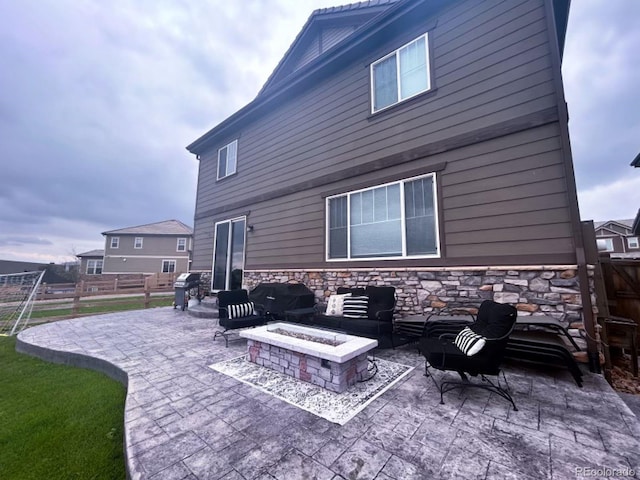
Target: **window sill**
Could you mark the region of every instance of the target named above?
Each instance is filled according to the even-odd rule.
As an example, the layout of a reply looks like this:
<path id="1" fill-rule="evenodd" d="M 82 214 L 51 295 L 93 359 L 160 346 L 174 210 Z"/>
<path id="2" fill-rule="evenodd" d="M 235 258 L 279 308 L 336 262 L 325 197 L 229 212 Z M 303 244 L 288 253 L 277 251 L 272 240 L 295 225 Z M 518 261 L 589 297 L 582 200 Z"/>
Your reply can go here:
<path id="1" fill-rule="evenodd" d="M 437 92 L 437 87 L 434 87 L 429 90 L 418 94 L 405 100 L 399 102 L 391 106 L 385 108 L 376 112 L 370 113 L 367 117 L 367 121 L 373 121 L 385 116 L 385 114 L 392 112 L 396 112 L 398 110 L 406 107 L 435 95 Z"/>

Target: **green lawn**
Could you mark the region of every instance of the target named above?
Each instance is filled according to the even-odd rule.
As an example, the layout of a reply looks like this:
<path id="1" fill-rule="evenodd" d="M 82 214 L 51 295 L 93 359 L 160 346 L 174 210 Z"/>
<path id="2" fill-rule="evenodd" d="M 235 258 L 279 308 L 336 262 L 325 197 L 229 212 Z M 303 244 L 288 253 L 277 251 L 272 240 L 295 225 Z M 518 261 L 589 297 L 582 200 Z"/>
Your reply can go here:
<path id="1" fill-rule="evenodd" d="M 0 478 L 10 480 L 124 479 L 123 433 L 125 390 L 121 384 L 101 374 L 92 371 L 49 363 L 15 352 L 15 338 L 0 336 Z"/>

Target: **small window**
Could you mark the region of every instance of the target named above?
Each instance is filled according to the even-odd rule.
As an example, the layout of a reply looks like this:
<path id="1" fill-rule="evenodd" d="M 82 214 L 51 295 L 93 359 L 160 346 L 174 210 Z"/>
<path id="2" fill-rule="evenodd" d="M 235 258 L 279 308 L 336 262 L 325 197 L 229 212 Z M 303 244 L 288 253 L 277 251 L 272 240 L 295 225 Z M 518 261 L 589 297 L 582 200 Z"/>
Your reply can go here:
<path id="1" fill-rule="evenodd" d="M 112 249 L 116 249 L 119 248 L 119 237 L 113 237 L 111 238 L 111 242 L 110 244 Z"/>
<path id="2" fill-rule="evenodd" d="M 639 239 L 638 237 L 627 237 L 627 242 L 628 248 L 632 249 L 636 249 L 640 248 L 640 244 Z"/>
<path id="3" fill-rule="evenodd" d="M 237 140 L 235 140 L 218 151 L 218 170 L 217 179 L 219 180 L 236 173 L 237 155 Z"/>
<path id="4" fill-rule="evenodd" d="M 439 250 L 435 174 L 430 174 L 422 177 L 414 178 L 327 198 L 327 260 L 371 260 L 381 258 L 418 258 L 439 257 Z"/>
<path id="5" fill-rule="evenodd" d="M 86 273 L 90 275 L 95 275 L 102 274 L 103 260 L 88 260 L 87 262 L 87 266 Z"/>
<path id="6" fill-rule="evenodd" d="M 613 243 L 613 239 L 611 238 L 598 238 L 597 241 L 597 245 L 598 251 L 609 252 L 613 251 L 614 250 Z"/>
<path id="7" fill-rule="evenodd" d="M 143 247 L 143 237 L 136 237 L 134 243 L 134 248 L 137 249 L 142 249 Z"/>
<path id="8" fill-rule="evenodd" d="M 186 250 L 187 243 L 187 239 L 185 238 L 178 238 L 177 241 L 177 251 L 180 252 L 185 252 Z"/>
<path id="9" fill-rule="evenodd" d="M 176 261 L 174 260 L 163 260 L 162 265 L 162 272 L 165 273 L 171 273 L 175 272 L 176 268 Z"/>
<path id="10" fill-rule="evenodd" d="M 425 34 L 372 64 L 371 68 L 372 114 L 431 89 L 431 85 L 429 61 L 428 34 Z"/>

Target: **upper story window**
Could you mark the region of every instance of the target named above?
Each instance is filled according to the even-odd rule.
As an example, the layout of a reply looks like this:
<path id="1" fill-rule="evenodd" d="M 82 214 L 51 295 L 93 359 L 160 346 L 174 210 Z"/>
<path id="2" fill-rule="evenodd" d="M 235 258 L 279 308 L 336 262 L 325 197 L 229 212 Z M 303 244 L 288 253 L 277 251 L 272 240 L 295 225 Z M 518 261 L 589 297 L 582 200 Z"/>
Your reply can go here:
<path id="1" fill-rule="evenodd" d="M 217 180 L 221 179 L 236 173 L 237 155 L 237 139 L 218 150 L 218 167 Z"/>
<path id="2" fill-rule="evenodd" d="M 187 243 L 187 239 L 185 238 L 178 238 L 177 241 L 177 251 L 180 252 L 185 252 L 186 250 Z"/>
<path id="3" fill-rule="evenodd" d="M 405 180 L 327 198 L 327 260 L 366 260 L 384 258 L 419 258 L 439 256 L 439 249 L 435 173 L 424 176 Z"/>
<path id="4" fill-rule="evenodd" d="M 612 238 L 599 238 L 595 241 L 597 242 L 597 247 L 599 251 L 610 252 L 614 251 L 613 240 Z"/>
<path id="5" fill-rule="evenodd" d="M 143 237 L 135 237 L 134 246 L 135 249 L 142 249 L 143 247 Z"/>
<path id="6" fill-rule="evenodd" d="M 428 32 L 418 38 L 371 64 L 372 114 L 431 89 L 431 84 L 429 63 Z"/>
<path id="7" fill-rule="evenodd" d="M 640 248 L 640 246 L 639 237 L 627 237 L 627 242 L 628 248 L 632 249 L 636 249 Z"/>
<path id="8" fill-rule="evenodd" d="M 113 249 L 115 249 L 119 248 L 119 237 L 111 237 L 110 247 Z"/>

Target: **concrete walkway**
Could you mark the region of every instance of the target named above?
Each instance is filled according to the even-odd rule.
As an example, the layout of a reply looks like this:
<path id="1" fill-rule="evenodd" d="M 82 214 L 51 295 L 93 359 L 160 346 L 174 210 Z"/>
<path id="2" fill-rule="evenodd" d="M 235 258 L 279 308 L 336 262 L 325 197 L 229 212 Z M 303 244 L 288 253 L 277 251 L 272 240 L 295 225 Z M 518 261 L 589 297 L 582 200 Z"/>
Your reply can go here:
<path id="1" fill-rule="evenodd" d="M 423 376 L 423 361 L 412 347 L 376 353 L 380 357 L 419 367 L 343 426 L 338 426 L 207 368 L 210 364 L 245 353 L 245 340 L 231 341 L 227 349 L 221 339 L 213 343 L 214 325 L 211 320 L 196 318 L 172 307 L 88 317 L 30 328 L 19 335 L 18 349 L 45 359 L 98 369 L 128 384 L 125 418 L 126 454 L 130 476 L 134 479 L 324 479 L 426 479 L 430 478 L 481 479 L 570 479 L 604 468 L 640 472 L 640 424 L 629 408 L 600 376 L 585 374 L 585 388 L 579 389 L 567 373 L 554 374 L 509 365 L 505 371 L 520 411 L 512 411 L 508 402 L 475 388 L 462 395 L 448 393 L 442 406 L 432 380 Z M 610 471 L 596 477 L 617 476 Z"/>

